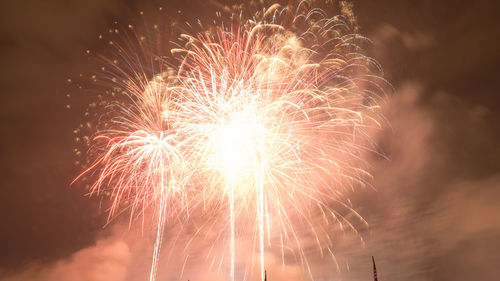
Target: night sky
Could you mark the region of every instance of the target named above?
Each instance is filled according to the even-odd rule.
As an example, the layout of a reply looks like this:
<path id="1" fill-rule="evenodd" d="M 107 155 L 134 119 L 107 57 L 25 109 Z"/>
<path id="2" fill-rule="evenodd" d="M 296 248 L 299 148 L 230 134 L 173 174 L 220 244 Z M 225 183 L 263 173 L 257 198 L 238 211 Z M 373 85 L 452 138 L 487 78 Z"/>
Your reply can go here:
<path id="1" fill-rule="evenodd" d="M 361 233 L 367 243 L 363 247 L 347 238 L 340 239 L 337 254 L 344 262 L 340 273 L 326 263 L 318 261 L 315 267 L 320 276 L 330 276 L 331 280 L 371 280 L 371 255 L 375 256 L 380 280 L 500 280 L 500 150 L 498 145 L 500 114 L 499 44 L 500 16 L 492 1 L 417 1 L 369 0 L 353 2 L 360 33 L 374 41 L 368 51 L 383 67 L 386 78 L 395 88 L 383 110 L 389 125 L 375 135 L 375 139 L 388 159 L 372 156 L 368 159 L 375 189 L 360 189 L 351 196 L 354 207 L 371 225 Z M 0 118 L 2 130 L 0 192 L 0 280 L 113 280 L 146 280 L 150 259 L 150 236 L 128 228 L 128 217 L 118 219 L 105 227 L 107 217 L 98 197 L 88 198 L 82 185 L 69 185 L 81 169 L 73 163 L 78 160 L 73 151 L 75 145 L 73 131 L 83 120 L 72 86 L 66 80 L 88 70 L 88 58 L 84 50 L 100 51 L 97 37 L 117 21 L 125 23 L 134 20 L 140 10 L 162 6 L 170 17 L 194 22 L 198 17 L 211 17 L 225 2 L 196 1 L 68 0 L 27 1 L 2 0 L 0 4 L 0 25 L 1 91 Z M 269 280 L 305 280 L 299 266 L 292 265 L 282 273 L 278 262 L 270 258 Z M 182 280 L 225 280 L 220 276 L 197 271 L 196 267 L 187 270 Z M 160 270 L 161 280 L 178 280 L 178 274 Z"/>

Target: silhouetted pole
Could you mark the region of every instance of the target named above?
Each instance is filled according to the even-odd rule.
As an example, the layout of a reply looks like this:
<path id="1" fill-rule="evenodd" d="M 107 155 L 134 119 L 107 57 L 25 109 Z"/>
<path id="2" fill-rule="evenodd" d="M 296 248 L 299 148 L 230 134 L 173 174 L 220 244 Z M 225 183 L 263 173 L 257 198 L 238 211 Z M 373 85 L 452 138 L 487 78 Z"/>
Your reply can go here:
<path id="1" fill-rule="evenodd" d="M 265 276 L 264 281 L 267 281 L 267 273 L 265 269 Z"/>
<path id="2" fill-rule="evenodd" d="M 374 259 L 374 257 L 372 256 L 373 267 L 374 277 L 374 281 L 378 281 L 375 262 Z"/>

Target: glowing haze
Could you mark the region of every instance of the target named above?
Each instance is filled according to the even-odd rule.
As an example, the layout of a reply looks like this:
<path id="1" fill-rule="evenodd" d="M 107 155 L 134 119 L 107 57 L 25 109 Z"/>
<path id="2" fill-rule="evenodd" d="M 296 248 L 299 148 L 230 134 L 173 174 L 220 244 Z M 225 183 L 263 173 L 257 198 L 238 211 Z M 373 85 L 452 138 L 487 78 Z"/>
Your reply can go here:
<path id="1" fill-rule="evenodd" d="M 366 184 L 369 174 L 363 169 L 362 152 L 373 149 L 367 131 L 380 126 L 379 104 L 384 98 L 387 83 L 380 77 L 381 70 L 376 61 L 364 55 L 362 47 L 368 40 L 354 33 L 343 16 L 329 17 L 322 9 L 312 8 L 304 1 L 295 6 L 274 5 L 247 18 L 240 11 L 226 18 L 219 14 L 219 23 L 206 26 L 199 24 L 201 31 L 182 34 L 170 56 L 144 48 L 144 37 L 133 31 L 129 32 L 131 44 L 114 44 L 121 61 L 109 60 L 104 75 L 109 81 L 103 84 L 111 89 L 112 99 L 105 108 L 92 142 L 92 155 L 96 159 L 81 175 L 95 174 L 95 179 L 91 187 L 93 193 L 109 192 L 112 203 L 109 215 L 113 216 L 124 206 L 129 206 L 133 214 L 144 214 L 147 207 L 155 208 L 156 236 L 150 280 L 156 279 L 163 234 L 169 221 L 191 224 L 193 212 L 209 214 L 204 224 L 193 224 L 197 230 L 189 241 L 196 239 L 199 232 L 213 232 L 214 241 L 228 245 L 223 255 L 204 253 L 216 264 L 226 264 L 231 279 L 249 279 L 255 267 L 263 280 L 265 265 L 265 251 L 279 248 L 284 266 L 287 260 L 299 261 L 309 273 L 308 255 L 302 240 L 314 238 L 316 251 L 336 263 L 331 235 L 333 225 L 356 232 L 355 224 L 366 223 L 342 198 L 343 191 Z M 244 265 L 241 274 L 235 271 L 239 255 L 248 255 L 237 250 L 239 242 L 252 246 L 252 264 Z M 211 227 L 221 221 L 225 221 L 225 229 Z"/>

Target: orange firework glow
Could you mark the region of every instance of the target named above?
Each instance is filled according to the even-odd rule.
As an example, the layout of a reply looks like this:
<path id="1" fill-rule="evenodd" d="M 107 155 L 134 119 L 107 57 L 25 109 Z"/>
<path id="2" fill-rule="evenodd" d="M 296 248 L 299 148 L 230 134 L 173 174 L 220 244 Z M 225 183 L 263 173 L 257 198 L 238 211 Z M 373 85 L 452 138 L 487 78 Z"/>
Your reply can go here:
<path id="1" fill-rule="evenodd" d="M 255 254 L 259 261 L 260 278 L 264 279 L 265 252 L 267 248 L 295 249 L 293 254 L 310 270 L 301 241 L 305 237 L 313 237 L 321 254 L 333 255 L 329 227 L 333 222 L 356 231 L 355 227 L 333 205 L 339 206 L 365 223 L 357 213 L 341 201 L 342 191 L 364 183 L 369 174 L 363 170 L 360 155 L 371 147 L 367 132 L 370 128 L 379 126 L 379 102 L 383 99 L 386 82 L 378 76 L 380 69 L 376 61 L 362 54 L 361 46 L 366 39 L 352 32 L 342 17 L 329 18 L 319 9 L 307 9 L 304 3 L 295 8 L 274 5 L 247 21 L 240 16 L 204 32 L 181 35 L 181 47 L 170 50 L 179 63 L 174 67 L 159 54 L 150 54 L 160 66 L 150 77 L 129 49 L 118 47 L 127 67 L 112 63 L 111 80 L 128 102 L 118 101 L 107 109 L 112 111 L 106 128 L 98 131 L 93 143 L 99 157 L 84 173 L 97 172 L 97 178 L 90 190 L 97 193 L 110 186 L 112 202 L 110 217 L 125 200 L 131 204 L 133 212 L 142 212 L 149 204 L 157 207 L 157 236 L 150 279 L 155 280 L 164 226 L 169 217 L 178 217 L 201 205 L 205 208 L 220 208 L 227 215 L 230 277 L 235 278 L 235 261 L 238 255 L 236 238 L 243 232 L 252 233 Z M 313 218 L 313 214 L 321 214 L 321 223 Z"/>

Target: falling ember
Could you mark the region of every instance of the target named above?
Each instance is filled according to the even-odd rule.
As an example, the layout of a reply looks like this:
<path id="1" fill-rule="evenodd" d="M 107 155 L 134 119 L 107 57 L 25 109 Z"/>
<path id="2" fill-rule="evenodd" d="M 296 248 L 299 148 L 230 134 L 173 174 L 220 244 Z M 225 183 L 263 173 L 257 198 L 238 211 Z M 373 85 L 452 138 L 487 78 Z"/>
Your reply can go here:
<path id="1" fill-rule="evenodd" d="M 103 116 L 109 125 L 97 131 L 93 141 L 97 159 L 82 175 L 97 173 L 91 192 L 98 193 L 109 187 L 112 200 L 111 217 L 125 201 L 130 202 L 132 213 L 141 212 L 152 204 L 157 211 L 157 231 L 150 280 L 155 280 L 164 229 L 168 218 L 187 217 L 192 210 L 202 205 L 206 209 L 218 209 L 212 219 L 221 221 L 221 213 L 228 222 L 226 241 L 229 245 L 229 275 L 234 281 L 237 258 L 237 237 L 250 236 L 255 245 L 253 252 L 259 259 L 259 279 L 265 280 L 265 252 L 273 248 L 294 249 L 293 254 L 311 274 L 303 243 L 303 239 L 313 237 L 318 251 L 323 255 L 327 253 L 335 260 L 330 230 L 332 223 L 357 231 L 351 220 L 344 217 L 347 212 L 361 223 L 366 223 L 349 205 L 342 202 L 342 192 L 357 185 L 364 185 L 369 174 L 362 169 L 361 152 L 373 149 L 367 131 L 380 125 L 379 102 L 383 100 L 386 82 L 378 76 L 381 70 L 374 60 L 362 54 L 362 46 L 368 39 L 353 33 L 341 15 L 330 19 L 321 9 L 309 9 L 305 1 L 294 7 L 272 6 L 247 20 L 240 14 L 202 32 L 181 35 L 179 47 L 172 49 L 173 59 L 166 59 L 163 53 L 145 54 L 158 64 L 146 72 L 140 59 L 131 55 L 135 50 L 117 46 L 126 64 L 118 64 L 110 61 L 112 72 L 108 72 L 112 86 L 119 89 L 123 99 L 114 101 Z"/>

